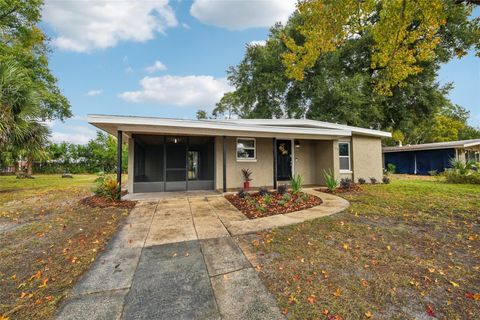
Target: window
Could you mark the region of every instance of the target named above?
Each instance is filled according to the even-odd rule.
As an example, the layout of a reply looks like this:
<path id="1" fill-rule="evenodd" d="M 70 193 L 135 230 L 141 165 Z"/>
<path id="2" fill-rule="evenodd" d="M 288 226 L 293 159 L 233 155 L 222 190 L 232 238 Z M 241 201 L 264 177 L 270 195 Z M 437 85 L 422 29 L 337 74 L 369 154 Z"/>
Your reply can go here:
<path id="1" fill-rule="evenodd" d="M 256 142 L 254 138 L 237 138 L 237 145 L 236 149 L 237 155 L 237 160 L 255 160 L 256 158 Z"/>
<path id="2" fill-rule="evenodd" d="M 350 162 L 350 143 L 348 142 L 339 142 L 339 149 L 340 167 L 340 171 L 347 172 L 351 171 Z"/>

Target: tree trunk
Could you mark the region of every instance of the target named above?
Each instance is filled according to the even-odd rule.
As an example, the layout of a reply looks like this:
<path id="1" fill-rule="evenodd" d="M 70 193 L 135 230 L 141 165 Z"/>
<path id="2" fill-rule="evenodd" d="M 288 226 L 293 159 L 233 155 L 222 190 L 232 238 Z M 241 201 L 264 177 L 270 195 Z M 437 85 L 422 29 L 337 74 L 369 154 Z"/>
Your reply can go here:
<path id="1" fill-rule="evenodd" d="M 33 159 L 32 157 L 28 157 L 27 160 L 27 173 L 28 175 L 32 175 L 33 173 Z"/>

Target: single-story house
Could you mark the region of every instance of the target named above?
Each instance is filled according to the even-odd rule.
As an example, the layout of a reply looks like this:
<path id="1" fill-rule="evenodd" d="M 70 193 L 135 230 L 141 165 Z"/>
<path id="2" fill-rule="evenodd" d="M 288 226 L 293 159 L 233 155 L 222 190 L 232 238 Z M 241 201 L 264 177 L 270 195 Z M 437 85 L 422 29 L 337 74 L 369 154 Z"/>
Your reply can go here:
<path id="1" fill-rule="evenodd" d="M 383 148 L 385 167 L 390 163 L 396 165 L 396 173 L 409 174 L 416 174 L 425 175 L 432 171 L 441 172 L 450 167 L 451 159 L 457 159 L 463 161 L 480 161 L 480 139 L 444 142 L 388 147 Z"/>
<path id="2" fill-rule="evenodd" d="M 267 186 L 276 188 L 278 183 L 288 183 L 293 174 L 299 174 L 303 177 L 305 185 L 324 185 L 324 171 L 330 171 L 337 179 L 350 178 L 356 181 L 360 178 L 382 178 L 382 138 L 392 136 L 388 132 L 310 120 L 298 119 L 187 120 L 146 117 L 103 115 L 88 115 L 88 122 L 98 128 L 118 137 L 119 143 L 125 142 L 129 145 L 128 168 L 128 192 L 133 193 L 190 190 L 215 190 L 224 191 L 237 189 L 243 186 L 241 168 L 249 168 L 252 172 L 251 187 Z M 119 168 L 121 163 L 119 156 Z"/>

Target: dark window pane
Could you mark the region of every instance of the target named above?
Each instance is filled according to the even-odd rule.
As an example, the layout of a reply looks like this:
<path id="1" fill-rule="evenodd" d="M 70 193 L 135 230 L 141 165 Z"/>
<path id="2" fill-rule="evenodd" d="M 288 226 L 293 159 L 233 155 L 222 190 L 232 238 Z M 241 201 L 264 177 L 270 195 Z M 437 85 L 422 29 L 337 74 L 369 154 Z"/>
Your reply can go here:
<path id="1" fill-rule="evenodd" d="M 339 143 L 339 155 L 342 156 L 349 156 L 349 144 L 347 143 Z"/>

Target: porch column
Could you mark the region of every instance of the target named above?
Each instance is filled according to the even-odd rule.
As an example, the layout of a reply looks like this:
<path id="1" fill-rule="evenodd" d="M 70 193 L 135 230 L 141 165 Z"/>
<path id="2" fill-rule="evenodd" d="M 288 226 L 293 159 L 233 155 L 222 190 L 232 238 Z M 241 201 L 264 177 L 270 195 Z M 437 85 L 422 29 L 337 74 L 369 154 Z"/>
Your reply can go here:
<path id="1" fill-rule="evenodd" d="M 226 174 L 227 176 L 226 170 L 226 166 L 227 142 L 226 136 L 223 136 L 223 192 L 225 192 L 227 191 Z"/>
<path id="2" fill-rule="evenodd" d="M 122 164 L 122 131 L 118 129 L 117 134 L 117 184 L 120 190 L 120 191 L 117 196 L 117 199 L 120 200 L 121 196 L 121 184 Z"/>
<path id="3" fill-rule="evenodd" d="M 276 189 L 277 189 L 277 151 L 276 142 L 276 138 L 273 138 L 272 142 L 273 152 L 273 188 Z"/>

